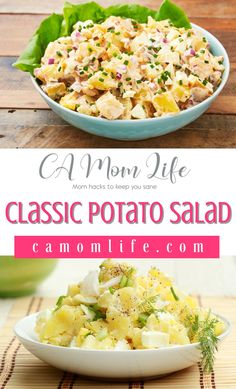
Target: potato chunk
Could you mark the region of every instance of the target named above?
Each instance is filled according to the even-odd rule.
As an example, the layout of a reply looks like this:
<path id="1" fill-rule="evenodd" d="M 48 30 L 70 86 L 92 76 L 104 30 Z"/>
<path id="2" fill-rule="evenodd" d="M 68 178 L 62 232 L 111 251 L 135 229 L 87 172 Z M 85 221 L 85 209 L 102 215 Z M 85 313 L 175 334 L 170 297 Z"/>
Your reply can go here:
<path id="1" fill-rule="evenodd" d="M 100 90 L 104 91 L 112 89 L 117 87 L 117 81 L 113 79 L 110 75 L 107 74 L 106 76 L 101 72 L 96 72 L 88 81 L 88 87 L 92 89 L 94 88 Z"/>
<path id="2" fill-rule="evenodd" d="M 178 105 L 177 105 L 173 96 L 170 92 L 163 92 L 165 93 L 157 94 L 153 99 L 153 104 L 155 108 L 158 112 L 167 113 L 175 113 L 180 111 Z"/>
<path id="3" fill-rule="evenodd" d="M 59 83 L 55 82 L 53 83 L 49 83 L 41 88 L 46 92 L 48 96 L 54 100 L 65 95 L 66 91 L 66 87 L 64 83 L 62 82 Z"/>
<path id="4" fill-rule="evenodd" d="M 146 118 L 146 114 L 141 104 L 137 104 L 132 110 L 131 113 L 132 117 L 136 118 L 137 119 L 144 119 Z"/>
<path id="5" fill-rule="evenodd" d="M 120 117 L 124 112 L 125 109 L 123 105 L 117 100 L 115 96 L 114 96 L 109 92 L 102 96 L 97 100 L 96 105 L 101 115 L 106 118 L 110 120 L 116 119 Z"/>

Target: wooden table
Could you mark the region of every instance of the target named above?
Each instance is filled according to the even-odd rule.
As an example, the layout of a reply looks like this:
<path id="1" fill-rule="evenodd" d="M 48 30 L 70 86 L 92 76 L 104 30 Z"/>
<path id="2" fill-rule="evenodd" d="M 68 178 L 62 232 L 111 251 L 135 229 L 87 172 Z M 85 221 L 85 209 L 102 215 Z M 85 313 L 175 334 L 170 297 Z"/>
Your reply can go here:
<path id="1" fill-rule="evenodd" d="M 184 8 L 192 21 L 209 30 L 222 42 L 228 52 L 231 63 L 231 69 L 230 78 L 225 88 L 207 113 L 190 125 L 172 134 L 145 141 L 133 142 L 127 142 L 115 141 L 90 135 L 67 124 L 52 112 L 33 88 L 28 74 L 13 69 L 11 65 L 26 45 L 27 41 L 43 18 L 48 14 L 54 11 L 61 11 L 63 4 L 63 0 L 0 0 L 0 67 L 1 71 L 0 86 L 0 148 L 71 148 L 134 147 L 139 148 L 160 147 L 213 147 L 232 148 L 236 147 L 236 11 L 236 0 L 176 0 L 178 4 Z M 157 9 L 161 0 L 136 0 L 135 2 Z M 113 3 L 118 3 L 120 0 L 100 0 L 100 4 L 108 6 Z"/>

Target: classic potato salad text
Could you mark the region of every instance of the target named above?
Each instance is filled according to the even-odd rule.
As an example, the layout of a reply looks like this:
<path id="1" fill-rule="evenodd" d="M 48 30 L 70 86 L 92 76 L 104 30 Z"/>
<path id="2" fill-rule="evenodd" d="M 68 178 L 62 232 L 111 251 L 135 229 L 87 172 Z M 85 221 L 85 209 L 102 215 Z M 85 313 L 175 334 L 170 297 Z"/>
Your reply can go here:
<path id="1" fill-rule="evenodd" d="M 100 271 L 91 271 L 80 284 L 70 285 L 66 296 L 60 296 L 54 309 L 44 311 L 37 316 L 36 330 L 40 341 L 44 343 L 68 347 L 78 347 L 84 349 L 111 350 L 123 350 L 146 349 L 169 347 L 175 345 L 182 345 L 200 341 L 202 336 L 206 336 L 208 342 L 224 332 L 225 328 L 224 323 L 209 311 L 199 307 L 196 299 L 185 294 L 175 285 L 172 279 L 156 268 L 151 268 L 146 276 L 138 275 L 136 269 L 131 265 L 124 263 L 117 263 L 107 259 L 100 266 Z"/>
<path id="2" fill-rule="evenodd" d="M 42 88 L 48 96 L 63 106 L 79 113 L 109 119 L 142 119 L 174 114 L 197 104 L 209 97 L 220 84 L 224 70 L 223 57 L 217 57 L 212 54 L 207 40 L 201 33 L 194 29 L 176 28 L 168 20 L 158 21 L 149 16 L 147 23 L 141 24 L 131 19 L 111 16 L 100 24 L 94 24 L 91 20 L 76 23 L 71 36 L 60 38 L 49 44 L 41 61 L 41 67 L 34 70 L 35 77 L 42 82 Z"/>

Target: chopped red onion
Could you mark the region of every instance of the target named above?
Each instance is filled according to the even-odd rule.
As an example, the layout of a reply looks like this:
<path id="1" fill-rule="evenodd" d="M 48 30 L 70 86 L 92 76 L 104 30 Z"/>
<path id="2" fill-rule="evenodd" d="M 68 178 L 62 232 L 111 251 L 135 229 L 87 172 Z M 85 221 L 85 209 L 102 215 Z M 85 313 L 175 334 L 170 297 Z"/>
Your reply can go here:
<path id="1" fill-rule="evenodd" d="M 192 49 L 190 49 L 185 52 L 185 56 L 195 56 L 196 53 L 194 49 L 190 48 Z"/>
<path id="2" fill-rule="evenodd" d="M 122 78 L 122 74 L 117 72 L 116 75 L 116 79 L 120 80 Z"/>
<path id="3" fill-rule="evenodd" d="M 49 57 L 48 62 L 49 65 L 54 64 L 54 58 L 50 58 Z"/>
<path id="4" fill-rule="evenodd" d="M 163 38 L 162 41 L 164 43 L 168 43 L 168 40 L 165 38 Z"/>
<path id="5" fill-rule="evenodd" d="M 81 33 L 78 31 L 76 31 L 76 34 L 75 34 L 77 38 L 81 37 Z"/>

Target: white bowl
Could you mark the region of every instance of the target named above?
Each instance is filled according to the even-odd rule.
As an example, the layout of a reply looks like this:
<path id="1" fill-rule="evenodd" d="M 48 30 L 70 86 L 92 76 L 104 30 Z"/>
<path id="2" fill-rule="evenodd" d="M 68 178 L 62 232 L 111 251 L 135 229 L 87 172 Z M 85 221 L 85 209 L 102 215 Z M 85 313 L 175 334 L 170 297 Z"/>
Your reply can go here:
<path id="1" fill-rule="evenodd" d="M 17 337 L 20 340 L 27 350 L 43 361 L 57 368 L 74 373 L 86 376 L 110 379 L 127 379 L 150 378 L 158 377 L 164 375 L 189 367 L 201 360 L 201 354 L 198 347 L 198 343 L 163 348 L 159 349 L 115 351 L 113 350 L 106 351 L 100 350 L 86 350 L 74 347 L 70 348 L 45 344 L 38 342 L 34 330 L 37 314 L 33 314 L 20 320 L 15 326 L 14 330 Z M 221 342 L 229 333 L 230 329 L 230 324 L 228 320 L 218 315 L 218 317 L 224 321 L 226 326 L 226 331 L 218 337 Z"/>

